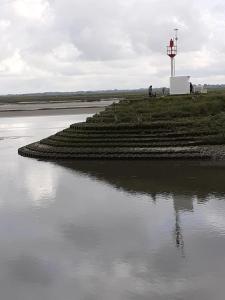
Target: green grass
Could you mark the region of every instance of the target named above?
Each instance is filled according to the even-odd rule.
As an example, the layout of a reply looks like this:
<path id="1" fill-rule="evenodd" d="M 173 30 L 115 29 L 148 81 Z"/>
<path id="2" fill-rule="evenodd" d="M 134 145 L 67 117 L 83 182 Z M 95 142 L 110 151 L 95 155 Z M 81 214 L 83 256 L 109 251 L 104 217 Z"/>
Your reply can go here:
<path id="1" fill-rule="evenodd" d="M 173 96 L 150 98 L 143 94 L 131 94 L 124 95 L 124 99 L 116 104 L 112 104 L 103 111 L 89 118 L 85 122 L 74 124 L 52 136 L 25 148 L 22 152 L 38 157 L 38 152 L 42 158 L 46 152 L 55 157 L 100 158 L 149 158 L 153 157 L 174 158 L 207 158 L 211 156 L 205 150 L 201 153 L 202 146 L 217 145 L 225 145 L 225 93 L 221 91 L 219 92 L 211 92 L 205 95 Z"/>

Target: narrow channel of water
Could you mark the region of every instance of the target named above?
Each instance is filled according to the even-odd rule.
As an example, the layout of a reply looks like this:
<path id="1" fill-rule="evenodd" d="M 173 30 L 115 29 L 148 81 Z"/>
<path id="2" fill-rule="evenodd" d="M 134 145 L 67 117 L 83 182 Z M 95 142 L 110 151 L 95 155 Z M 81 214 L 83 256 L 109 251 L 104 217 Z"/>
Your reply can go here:
<path id="1" fill-rule="evenodd" d="M 0 267 L 0 298 L 4 300 L 63 300 L 145 300 L 150 299 L 159 300 L 212 300 L 223 300 L 225 292 L 225 168 L 221 163 L 175 162 L 99 162 L 84 161 L 74 162 L 45 162 L 21 157 L 17 155 L 17 148 L 23 145 L 50 135 L 72 123 L 85 119 L 86 115 L 68 116 L 9 118 L 2 118 L 0 124 Z"/>

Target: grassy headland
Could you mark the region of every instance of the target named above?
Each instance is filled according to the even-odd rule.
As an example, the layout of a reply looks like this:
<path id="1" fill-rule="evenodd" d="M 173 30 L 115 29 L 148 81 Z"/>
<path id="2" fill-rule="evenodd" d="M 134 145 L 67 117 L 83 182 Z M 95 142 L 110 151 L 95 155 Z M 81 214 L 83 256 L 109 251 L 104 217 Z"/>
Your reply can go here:
<path id="1" fill-rule="evenodd" d="M 26 156 L 50 159 L 70 158 L 75 159 L 157 159 L 170 158 L 175 159 L 179 158 L 200 159 L 224 159 L 225 155 L 225 107 L 225 92 L 212 92 L 207 95 L 173 96 L 151 98 L 147 98 L 144 94 L 126 94 L 120 102 L 109 106 L 103 111 L 89 118 L 84 123 L 73 124 L 68 128 L 56 134 L 38 142 L 19 149 L 19 154 Z"/>

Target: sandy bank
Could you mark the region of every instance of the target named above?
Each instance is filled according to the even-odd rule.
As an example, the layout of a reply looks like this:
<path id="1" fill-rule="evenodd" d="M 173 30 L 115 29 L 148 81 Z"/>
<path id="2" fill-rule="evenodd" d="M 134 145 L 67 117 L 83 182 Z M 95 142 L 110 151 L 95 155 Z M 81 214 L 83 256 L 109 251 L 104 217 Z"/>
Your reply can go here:
<path id="1" fill-rule="evenodd" d="M 71 102 L 60 102 L 54 103 L 50 102 L 46 103 L 28 103 L 0 104 L 0 117 L 7 117 L 28 116 L 54 115 L 89 114 L 93 114 L 101 111 L 105 109 L 105 107 L 113 103 L 115 101 L 103 101 L 81 102 Z"/>
<path id="2" fill-rule="evenodd" d="M 104 110 L 104 107 L 91 107 L 87 108 L 83 107 L 85 108 L 50 108 L 46 109 L 26 110 L 14 110 L 0 111 L 0 118 L 3 117 L 18 117 L 33 116 L 37 116 L 66 115 L 86 114 L 94 114 L 103 110 Z"/>

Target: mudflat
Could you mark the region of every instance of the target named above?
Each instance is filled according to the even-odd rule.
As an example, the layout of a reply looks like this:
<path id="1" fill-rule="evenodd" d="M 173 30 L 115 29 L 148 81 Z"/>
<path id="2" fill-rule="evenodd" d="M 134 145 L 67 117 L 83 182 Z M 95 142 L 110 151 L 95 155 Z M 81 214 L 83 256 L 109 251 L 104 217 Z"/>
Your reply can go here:
<path id="1" fill-rule="evenodd" d="M 45 103 L 28 103 L 6 104 L 0 104 L 0 117 L 6 117 L 29 116 L 34 116 L 59 115 L 82 114 L 93 114 L 102 111 L 107 106 L 113 103 L 113 101 L 104 101 L 82 102 L 65 102 L 51 103 L 52 102 Z"/>

